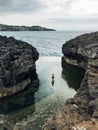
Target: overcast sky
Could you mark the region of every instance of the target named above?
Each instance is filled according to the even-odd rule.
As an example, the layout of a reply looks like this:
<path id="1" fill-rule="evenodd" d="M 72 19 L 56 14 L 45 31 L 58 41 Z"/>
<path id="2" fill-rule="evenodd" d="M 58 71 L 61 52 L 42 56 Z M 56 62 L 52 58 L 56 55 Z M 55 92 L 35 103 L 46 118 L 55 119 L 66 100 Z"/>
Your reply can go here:
<path id="1" fill-rule="evenodd" d="M 92 30 L 97 31 L 98 29 L 98 0 L 0 0 L 0 23 L 14 25 L 38 25 L 56 29 L 61 30 Z"/>

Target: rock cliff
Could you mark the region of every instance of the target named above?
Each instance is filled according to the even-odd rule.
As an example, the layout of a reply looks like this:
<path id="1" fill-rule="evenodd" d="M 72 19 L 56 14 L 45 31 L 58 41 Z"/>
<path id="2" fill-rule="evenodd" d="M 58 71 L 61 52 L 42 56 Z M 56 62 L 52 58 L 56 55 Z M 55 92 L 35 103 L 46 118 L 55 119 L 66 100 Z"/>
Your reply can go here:
<path id="1" fill-rule="evenodd" d="M 38 78 L 36 72 L 35 60 L 36 61 L 38 59 L 39 55 L 36 49 L 37 48 L 35 48 L 27 43 L 16 39 L 12 37 L 7 38 L 6 36 L 0 36 L 0 98 L 1 98 L 12 95 L 16 93 L 25 89 L 33 80 L 37 80 Z"/>
<path id="2" fill-rule="evenodd" d="M 64 55 L 64 61 L 68 64 L 73 65 L 71 66 L 76 66 L 80 68 L 85 70 L 84 78 L 83 79 L 77 91 L 77 93 L 74 97 L 74 98 L 67 100 L 63 108 L 57 112 L 54 116 L 49 119 L 45 125 L 44 124 L 43 130 L 71 130 L 73 127 L 73 130 L 74 130 L 78 123 L 83 124 L 82 122 L 87 121 L 87 122 L 91 120 L 92 125 L 97 122 L 98 124 L 98 121 L 93 122 L 92 119 L 93 118 L 96 120 L 98 120 L 98 32 L 94 32 L 96 33 L 85 34 L 77 37 L 76 38 L 66 42 L 63 46 L 62 49 L 62 51 Z M 90 130 L 90 123 L 86 129 Z M 98 129 L 98 127 L 97 126 L 96 130 Z M 78 130 L 80 129 L 75 129 Z"/>

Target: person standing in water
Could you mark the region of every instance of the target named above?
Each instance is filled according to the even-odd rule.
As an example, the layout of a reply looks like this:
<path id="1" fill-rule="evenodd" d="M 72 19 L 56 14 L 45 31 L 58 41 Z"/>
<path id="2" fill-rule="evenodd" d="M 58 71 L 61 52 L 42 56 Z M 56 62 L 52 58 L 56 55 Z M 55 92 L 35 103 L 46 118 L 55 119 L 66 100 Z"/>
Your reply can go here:
<path id="1" fill-rule="evenodd" d="M 54 74 L 52 74 L 52 83 L 51 81 L 53 87 L 54 83 Z"/>

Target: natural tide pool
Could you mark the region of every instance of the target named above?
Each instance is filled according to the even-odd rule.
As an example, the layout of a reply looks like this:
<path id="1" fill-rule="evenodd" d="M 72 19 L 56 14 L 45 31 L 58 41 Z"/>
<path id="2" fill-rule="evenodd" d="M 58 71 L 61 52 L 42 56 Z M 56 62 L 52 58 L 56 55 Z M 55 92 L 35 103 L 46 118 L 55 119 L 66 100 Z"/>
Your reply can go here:
<path id="1" fill-rule="evenodd" d="M 64 65 L 62 65 L 62 58 L 60 57 L 40 57 L 36 64 L 37 71 L 40 83 L 40 85 L 36 92 L 32 92 L 32 89 L 27 91 L 27 90 L 22 93 L 16 95 L 8 99 L 4 100 L 2 100 L 2 104 L 0 101 L 0 107 L 2 108 L 0 111 L 0 113 L 5 113 L 9 115 L 9 117 L 18 122 L 22 121 L 24 127 L 32 128 L 34 130 L 40 130 L 45 120 L 47 120 L 47 118 L 56 112 L 64 103 L 66 99 L 73 97 L 76 93 L 73 83 L 76 84 L 75 87 L 78 87 L 78 84 L 75 83 L 76 81 L 76 80 L 70 80 L 72 79 L 73 79 L 71 75 L 71 79 L 70 78 L 71 73 L 68 73 L 71 71 L 72 73 L 72 69 L 67 67 L 64 71 Z M 51 78 L 52 73 L 55 75 L 54 84 L 52 87 Z M 82 78 L 80 73 L 76 73 L 77 75 L 77 80 L 80 79 Z M 20 105 L 19 109 L 17 109 L 19 105 Z M 74 74 L 73 77 L 75 77 Z M 75 70 L 74 73 L 75 75 Z M 71 82 L 71 87 L 70 85 Z M 21 106 L 22 103 L 22 108 Z"/>

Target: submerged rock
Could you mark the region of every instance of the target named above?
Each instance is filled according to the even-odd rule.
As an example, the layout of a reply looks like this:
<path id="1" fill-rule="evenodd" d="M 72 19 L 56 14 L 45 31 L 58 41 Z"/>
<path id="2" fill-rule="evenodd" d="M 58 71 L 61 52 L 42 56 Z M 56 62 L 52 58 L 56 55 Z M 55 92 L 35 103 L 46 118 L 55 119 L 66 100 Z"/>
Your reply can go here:
<path id="1" fill-rule="evenodd" d="M 31 82 L 38 79 L 36 72 L 36 70 L 35 61 L 39 58 L 39 54 L 35 48 L 27 43 L 16 39 L 12 37 L 7 38 L 6 36 L 0 36 L 0 98 L 7 97 L 5 96 L 10 96 L 25 89 Z"/>
<path id="2" fill-rule="evenodd" d="M 96 33 L 85 34 L 77 37 L 76 38 L 66 42 L 63 46 L 62 51 L 64 55 L 64 61 L 68 64 L 73 66 L 77 66 L 77 67 L 82 69 L 85 71 L 83 79 L 75 96 L 73 97 L 75 98 L 70 99 L 65 103 L 64 107 L 60 110 L 52 117 L 47 121 L 43 127 L 43 130 L 71 130 L 73 126 L 74 126 L 82 122 L 91 120 L 92 118 L 96 118 L 97 121 L 98 119 L 98 32 L 94 32 Z M 95 129 L 98 129 L 98 125 L 97 128 Z"/>

